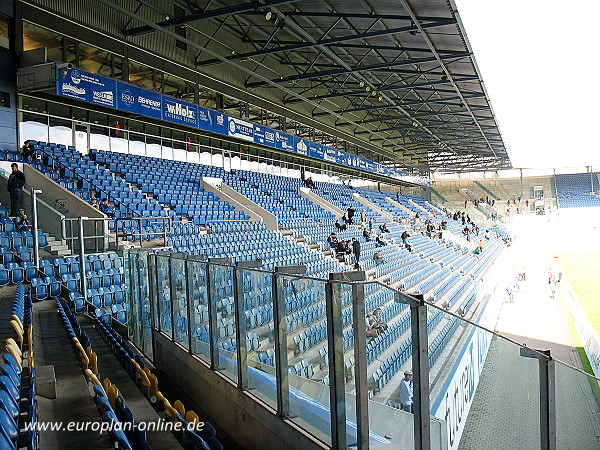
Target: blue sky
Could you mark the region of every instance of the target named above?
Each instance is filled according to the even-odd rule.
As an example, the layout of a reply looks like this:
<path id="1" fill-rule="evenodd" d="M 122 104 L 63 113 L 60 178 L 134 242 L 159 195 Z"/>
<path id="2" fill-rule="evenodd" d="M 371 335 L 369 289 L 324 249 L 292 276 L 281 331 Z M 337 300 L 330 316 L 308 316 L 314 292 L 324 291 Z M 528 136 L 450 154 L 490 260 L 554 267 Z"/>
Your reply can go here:
<path id="1" fill-rule="evenodd" d="M 597 165 L 600 171 L 600 139 L 597 132 L 600 128 L 600 46 L 597 19 L 600 15 L 600 1 L 514 0 L 493 1 L 477 0 L 455 0 L 470 43 L 472 47 L 514 168 L 540 168 Z"/>

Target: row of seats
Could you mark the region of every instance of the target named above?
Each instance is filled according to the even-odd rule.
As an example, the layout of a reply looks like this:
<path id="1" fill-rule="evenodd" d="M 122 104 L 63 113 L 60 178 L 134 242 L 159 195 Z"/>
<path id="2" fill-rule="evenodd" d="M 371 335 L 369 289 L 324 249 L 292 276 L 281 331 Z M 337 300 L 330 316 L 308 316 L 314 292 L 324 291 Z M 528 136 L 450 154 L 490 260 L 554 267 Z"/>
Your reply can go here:
<path id="1" fill-rule="evenodd" d="M 38 448 L 38 434 L 36 426 L 38 421 L 36 395 L 35 361 L 33 351 L 33 332 L 32 317 L 33 313 L 31 297 L 25 293 L 24 284 L 18 283 L 12 307 L 12 314 L 10 324 L 14 332 L 14 337 L 8 337 L 5 341 L 5 350 L 0 367 L 0 447 L 4 449 L 15 449 L 25 447 L 34 450 Z"/>

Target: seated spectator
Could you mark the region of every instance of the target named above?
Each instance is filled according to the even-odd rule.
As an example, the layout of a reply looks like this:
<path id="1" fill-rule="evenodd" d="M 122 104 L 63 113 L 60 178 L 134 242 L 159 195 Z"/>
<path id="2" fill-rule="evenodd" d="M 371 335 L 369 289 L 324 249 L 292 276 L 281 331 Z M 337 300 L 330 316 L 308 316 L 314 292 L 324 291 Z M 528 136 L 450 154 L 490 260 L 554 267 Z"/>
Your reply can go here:
<path id="1" fill-rule="evenodd" d="M 384 223 L 380 225 L 379 228 L 380 229 L 382 233 L 389 232 L 390 232 L 388 228 L 387 229 L 387 225 L 388 224 Z"/>
<path id="2" fill-rule="evenodd" d="M 374 314 L 367 314 L 366 317 L 366 336 L 371 337 L 376 337 L 380 334 L 377 328 L 377 319 L 372 315 Z"/>
<path id="3" fill-rule="evenodd" d="M 372 218 L 369 218 L 368 225 L 369 230 L 372 230 L 373 226 L 373 222 L 374 223 Z"/>
<path id="4" fill-rule="evenodd" d="M 381 317 L 382 312 L 381 308 L 376 308 L 373 312 L 373 316 L 375 317 L 376 321 L 376 326 L 380 334 L 387 330 L 388 327 Z"/>
<path id="5" fill-rule="evenodd" d="M 375 242 L 376 246 L 381 247 L 387 245 L 387 244 L 383 238 L 383 234 L 382 236 L 381 234 L 376 236 Z"/>
<path id="6" fill-rule="evenodd" d="M 345 224 L 351 224 L 352 222 L 352 220 L 348 218 L 347 214 L 345 213 L 344 213 L 341 219 L 343 220 Z"/>
<path id="7" fill-rule="evenodd" d="M 99 205 L 96 198 L 92 198 L 90 201 L 90 205 L 97 209 L 99 209 Z"/>
<path id="8" fill-rule="evenodd" d="M 343 231 L 347 229 L 347 227 L 346 223 L 344 223 L 340 224 L 339 220 L 336 220 L 335 225 L 338 230 L 339 231 Z"/>
<path id="9" fill-rule="evenodd" d="M 336 248 L 338 256 L 339 254 L 344 255 L 353 253 L 349 246 L 349 240 L 345 240 L 347 241 L 341 241 L 337 244 L 337 248 Z"/>
<path id="10" fill-rule="evenodd" d="M 18 210 L 18 216 L 14 219 L 15 223 L 16 231 L 29 231 L 30 229 L 30 225 L 29 225 L 27 217 L 23 209 Z"/>
<path id="11" fill-rule="evenodd" d="M 373 258 L 377 266 L 378 265 L 385 263 L 385 259 L 381 251 L 377 251 L 374 255 Z"/>
<path id="12" fill-rule="evenodd" d="M 313 181 L 312 178 L 313 177 L 308 177 L 305 181 L 305 186 L 311 189 L 314 189 L 315 186 Z"/>
<path id="13" fill-rule="evenodd" d="M 408 238 L 410 237 L 410 233 L 409 232 L 405 230 L 401 235 L 402 242 L 405 247 L 408 243 Z"/>
<path id="14" fill-rule="evenodd" d="M 440 223 L 441 227 L 442 230 L 446 230 L 447 228 L 447 222 L 446 220 L 442 220 L 441 225 Z"/>
<path id="15" fill-rule="evenodd" d="M 327 239 L 327 243 L 328 242 L 331 248 L 335 248 L 337 246 L 338 242 L 337 235 L 333 231 Z"/>
<path id="16" fill-rule="evenodd" d="M 100 203 L 99 208 L 103 213 L 110 217 L 115 217 L 115 212 L 114 208 L 110 206 L 107 199 L 103 198 Z"/>
<path id="17" fill-rule="evenodd" d="M 371 241 L 371 233 L 370 229 L 366 228 L 363 231 L 363 236 L 367 242 Z"/>

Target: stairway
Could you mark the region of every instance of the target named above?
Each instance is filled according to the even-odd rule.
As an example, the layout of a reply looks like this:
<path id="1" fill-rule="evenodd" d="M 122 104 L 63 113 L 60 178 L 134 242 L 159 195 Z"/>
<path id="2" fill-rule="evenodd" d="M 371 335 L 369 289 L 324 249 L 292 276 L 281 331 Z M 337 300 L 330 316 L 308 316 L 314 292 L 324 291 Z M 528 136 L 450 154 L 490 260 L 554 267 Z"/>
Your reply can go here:
<path id="1" fill-rule="evenodd" d="M 46 233 L 44 233 L 46 236 L 48 244 L 45 248 L 51 255 L 59 257 L 71 256 L 72 252 L 71 251 L 64 240 L 58 240 L 52 236 L 51 236 Z"/>

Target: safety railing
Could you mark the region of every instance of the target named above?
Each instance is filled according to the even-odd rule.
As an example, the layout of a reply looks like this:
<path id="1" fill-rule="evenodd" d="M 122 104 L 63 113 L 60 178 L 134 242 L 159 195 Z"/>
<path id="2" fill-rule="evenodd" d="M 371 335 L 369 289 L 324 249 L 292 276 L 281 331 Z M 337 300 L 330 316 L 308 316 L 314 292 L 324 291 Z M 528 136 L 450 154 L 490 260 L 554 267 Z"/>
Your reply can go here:
<path id="1" fill-rule="evenodd" d="M 171 217 L 165 216 L 154 216 L 146 217 L 139 216 L 135 217 L 120 217 L 115 220 L 115 231 L 116 245 L 118 245 L 118 239 L 121 238 L 129 241 L 129 237 L 133 237 L 133 243 L 138 239 L 141 248 L 143 245 L 144 237 L 159 235 L 162 235 L 165 247 L 168 246 L 168 241 L 167 237 L 172 233 L 172 221 Z M 162 231 L 156 232 L 147 229 L 147 227 L 154 224 L 162 225 Z M 138 226 L 138 232 L 133 229 L 128 231 L 127 222 L 136 222 Z M 119 226 L 121 223 L 123 226 Z"/>
<path id="2" fill-rule="evenodd" d="M 277 267 L 273 273 L 259 269 L 261 261 L 231 262 L 227 259 L 203 259 L 164 252 L 156 253 L 140 249 L 125 249 L 124 260 L 128 307 L 132 315 L 129 325 L 129 336 L 150 359 L 166 357 L 155 353 L 181 351 L 228 379 L 231 383 L 332 448 L 366 448 L 387 443 L 391 448 L 454 449 L 462 442 L 475 449 L 482 442 L 500 442 L 499 448 L 517 445 L 522 448 L 571 448 L 574 441 L 581 443 L 580 448 L 593 448 L 599 442 L 585 428 L 597 424 L 598 404 L 593 400 L 599 379 L 572 365 L 558 360 L 547 349 L 532 349 L 518 343 L 520 336 L 507 337 L 493 331 L 507 291 L 493 279 L 486 294 L 468 307 L 457 301 L 467 311 L 449 310 L 377 282 L 366 282 L 363 272 L 339 272 L 325 279 L 307 277 L 303 266 Z M 377 334 L 367 334 L 365 316 L 380 307 L 383 324 Z M 171 342 L 173 347 L 155 346 L 157 334 Z M 468 413 L 476 401 L 476 415 Z"/>

